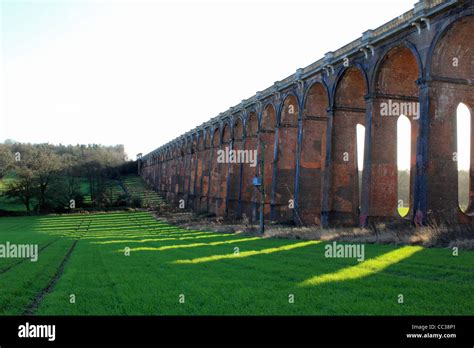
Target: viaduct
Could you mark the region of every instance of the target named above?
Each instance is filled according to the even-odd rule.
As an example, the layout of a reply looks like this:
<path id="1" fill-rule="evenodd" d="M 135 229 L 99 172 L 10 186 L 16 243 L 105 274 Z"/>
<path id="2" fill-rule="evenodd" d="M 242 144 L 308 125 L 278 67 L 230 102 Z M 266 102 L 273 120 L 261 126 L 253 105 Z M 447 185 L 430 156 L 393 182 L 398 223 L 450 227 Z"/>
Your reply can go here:
<path id="1" fill-rule="evenodd" d="M 327 226 L 362 226 L 377 222 L 422 225 L 434 220 L 459 224 L 472 224 L 474 220 L 474 144 L 471 127 L 470 145 L 469 200 L 468 208 L 461 211 L 458 201 L 457 127 L 456 116 L 461 103 L 469 109 L 471 121 L 474 108 L 474 0 L 422 0 L 415 4 L 414 8 L 378 28 L 364 32 L 359 38 L 282 80 L 141 158 L 140 175 L 172 204 L 184 204 L 187 209 L 212 214 L 231 220 L 246 218 L 256 221 L 263 206 L 265 221 Z M 398 213 L 397 124 L 399 117 L 407 117 L 411 126 L 408 136 L 411 140 L 408 214 L 403 217 Z M 258 164 L 218 162 L 219 150 L 255 150 L 258 154 Z M 400 106 L 417 106 L 418 114 L 408 115 L 406 107 L 403 115 L 386 116 L 382 109 L 396 104 Z M 363 171 L 358 161 L 356 128 L 363 125 Z M 261 179 L 261 186 L 253 186 L 254 177 Z"/>

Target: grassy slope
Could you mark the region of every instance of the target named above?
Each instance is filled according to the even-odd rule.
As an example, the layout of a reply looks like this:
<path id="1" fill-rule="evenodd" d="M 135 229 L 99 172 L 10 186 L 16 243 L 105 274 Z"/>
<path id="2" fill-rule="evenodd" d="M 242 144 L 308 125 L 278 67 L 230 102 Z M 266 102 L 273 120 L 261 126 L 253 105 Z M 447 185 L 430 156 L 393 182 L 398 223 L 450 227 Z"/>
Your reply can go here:
<path id="1" fill-rule="evenodd" d="M 144 207 L 157 207 L 164 204 L 162 197 L 153 190 L 145 186 L 145 184 L 142 178 L 134 175 L 130 175 L 123 178 L 122 181 L 125 187 L 130 195 L 132 200 L 136 197 L 140 198 Z"/>
<path id="2" fill-rule="evenodd" d="M 44 250 L 36 264 L 28 261 L 0 275 L 0 314 L 21 313 L 36 291 L 42 288 L 68 250 L 74 236 L 85 232 L 72 255 L 61 278 L 52 292 L 46 296 L 37 313 L 42 314 L 283 314 L 387 314 L 474 314 L 472 295 L 474 289 L 474 252 L 461 251 L 459 257 L 453 257 L 449 249 L 436 249 L 383 245 L 366 245 L 366 260 L 360 264 L 354 259 L 332 259 L 324 257 L 324 244 L 313 241 L 296 241 L 190 231 L 167 225 L 144 212 L 126 212 L 77 216 L 8 218 L 0 218 L 0 242 L 34 240 L 41 244 L 59 236 L 65 236 Z M 69 294 L 76 294 L 76 304 L 69 304 Z M 288 303 L 288 294 L 295 294 L 295 304 Z M 0 259 L 0 270 L 12 260 Z M 404 294 L 404 304 L 397 304 L 398 294 Z M 179 294 L 185 294 L 185 304 L 178 303 Z M 130 256 L 124 256 L 124 247 L 132 248 Z M 234 255 L 235 247 L 240 248 L 240 255 Z M 83 220 L 81 231 L 74 232 Z"/>

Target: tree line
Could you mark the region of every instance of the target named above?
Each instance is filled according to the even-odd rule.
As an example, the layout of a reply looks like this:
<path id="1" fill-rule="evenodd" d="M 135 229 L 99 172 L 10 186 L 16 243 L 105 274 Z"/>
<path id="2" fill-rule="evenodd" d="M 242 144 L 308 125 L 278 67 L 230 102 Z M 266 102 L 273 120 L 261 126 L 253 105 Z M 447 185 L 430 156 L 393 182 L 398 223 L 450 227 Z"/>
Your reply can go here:
<path id="1" fill-rule="evenodd" d="M 0 145 L 0 179 L 9 176 L 13 180 L 8 180 L 4 193 L 9 199 L 23 204 L 28 212 L 33 210 L 41 212 L 57 212 L 84 206 L 85 191 L 82 186 L 87 185 L 91 200 L 90 204 L 94 206 L 101 206 L 113 204 L 108 191 L 108 183 L 126 172 L 131 172 L 135 170 L 135 162 L 127 160 L 123 145 L 107 146 L 94 144 L 90 145 L 70 145 L 34 144 L 16 143 L 8 141 Z M 115 200 L 125 198 L 115 196 Z"/>

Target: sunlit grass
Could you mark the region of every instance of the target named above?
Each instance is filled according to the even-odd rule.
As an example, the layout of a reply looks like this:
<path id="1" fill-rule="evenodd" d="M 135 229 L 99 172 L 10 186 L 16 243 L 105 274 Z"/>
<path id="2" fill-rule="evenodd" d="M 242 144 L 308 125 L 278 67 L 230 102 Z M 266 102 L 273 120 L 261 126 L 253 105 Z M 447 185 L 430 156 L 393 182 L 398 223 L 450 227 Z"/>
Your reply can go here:
<path id="1" fill-rule="evenodd" d="M 304 286 L 316 285 L 329 282 L 334 282 L 351 280 L 366 277 L 382 271 L 388 267 L 405 259 L 410 257 L 417 252 L 423 250 L 423 248 L 418 246 L 406 246 L 401 248 L 397 249 L 368 260 L 364 261 L 357 265 L 341 269 L 333 273 L 325 274 L 313 277 L 304 281 L 299 285 Z"/>
<path id="2" fill-rule="evenodd" d="M 268 254 L 284 251 L 293 250 L 291 249 L 299 248 L 320 243 L 321 242 L 315 241 L 307 241 L 283 246 L 274 248 L 269 248 L 261 250 L 256 250 L 246 251 L 235 253 L 235 252 L 228 254 L 218 255 L 214 255 L 207 257 L 198 258 L 189 260 L 177 260 L 172 263 L 178 264 L 194 264 L 198 263 L 216 261 L 224 259 L 242 258 L 259 255 Z"/>
<path id="3" fill-rule="evenodd" d="M 326 258 L 324 244 L 317 241 L 309 241 L 263 238 L 241 234 L 225 234 L 190 230 L 166 224 L 146 212 L 118 212 L 96 214 L 6 218 L 0 218 L 0 242 L 37 243 L 42 246 L 55 242 L 40 252 L 38 263 L 26 262 L 19 265 L 12 259 L 0 259 L 0 314 L 20 314 L 35 296 L 49 281 L 74 240 L 82 235 L 53 291 L 45 296 L 36 314 L 47 315 L 288 315 L 409 314 L 474 314 L 474 306 L 471 295 L 474 291 L 474 252 L 462 251 L 454 258 L 450 249 L 443 249 L 388 245 L 365 245 L 365 261 L 360 263 L 350 258 Z M 405 303 L 401 306 L 396 300 L 399 293 L 404 293 Z M 186 305 L 178 303 L 178 294 L 186 294 Z M 76 304 L 70 304 L 68 300 L 71 293 L 76 294 Z M 294 294 L 296 300 L 291 305 L 288 301 L 288 294 Z M 124 252 L 124 247 L 130 247 L 129 257 Z"/>
<path id="4" fill-rule="evenodd" d="M 236 239 L 224 241 L 205 243 L 195 243 L 178 245 L 174 245 L 158 247 L 144 247 L 130 248 L 129 251 L 161 251 L 173 249 L 186 248 L 190 248 L 208 246 L 215 246 L 227 244 L 233 244 L 256 240 L 260 239 L 257 236 L 252 238 L 246 238 Z M 117 251 L 120 252 L 125 252 L 125 249 Z"/>

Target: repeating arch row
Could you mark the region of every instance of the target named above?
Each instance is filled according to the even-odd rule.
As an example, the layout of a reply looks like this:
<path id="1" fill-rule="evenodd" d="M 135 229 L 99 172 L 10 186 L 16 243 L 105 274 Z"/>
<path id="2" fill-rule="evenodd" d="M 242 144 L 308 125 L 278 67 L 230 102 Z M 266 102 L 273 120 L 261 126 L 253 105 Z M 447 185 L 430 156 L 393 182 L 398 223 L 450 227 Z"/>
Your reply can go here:
<path id="1" fill-rule="evenodd" d="M 373 56 L 356 55 L 348 66 L 342 62 L 317 73 L 296 79 L 292 83 L 274 88 L 272 93 L 256 97 L 253 102 L 170 143 L 143 158 L 142 176 L 174 204 L 184 201 L 187 208 L 233 219 L 257 220 L 259 209 L 263 208 L 265 219 L 285 223 L 328 225 L 366 225 L 372 221 L 423 224 L 431 218 L 444 219 L 461 223 L 472 223 L 474 200 L 472 157 L 470 173 L 470 201 L 467 209 L 460 211 L 458 204 L 457 163 L 452 159 L 456 148 L 456 110 L 460 103 L 467 105 L 472 119 L 474 104 L 472 79 L 474 44 L 467 39 L 474 29 L 473 5 L 464 5 L 433 17 L 430 31 L 419 35 L 415 28 L 406 29 L 404 34 L 375 48 Z M 407 199 L 408 215 L 400 216 L 399 179 L 397 141 L 398 123 L 401 116 L 407 119 L 409 132 L 405 139 L 410 149 L 406 154 L 410 167 Z M 365 130 L 363 164 L 358 163 L 357 127 Z M 261 186 L 253 186 L 254 177 L 260 178 Z M 474 153 L 471 139 L 471 158 Z"/>

